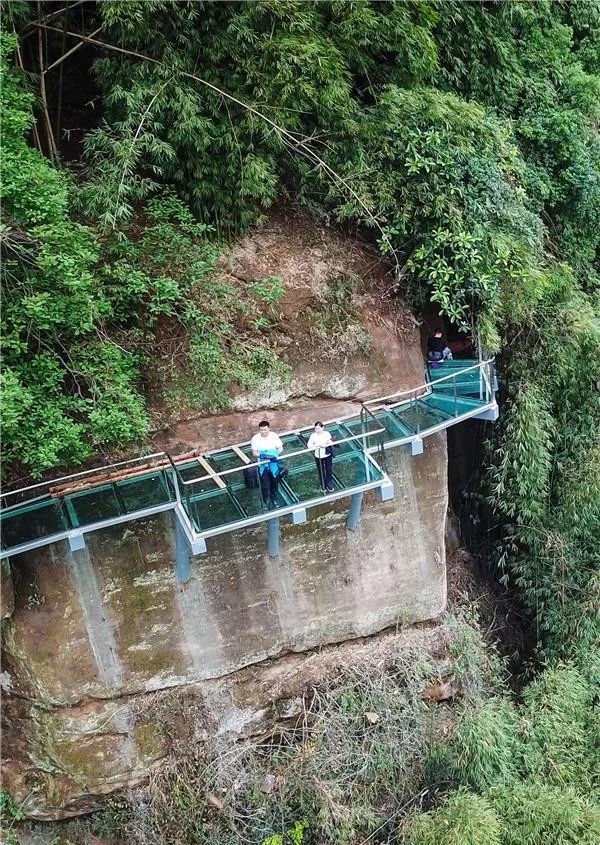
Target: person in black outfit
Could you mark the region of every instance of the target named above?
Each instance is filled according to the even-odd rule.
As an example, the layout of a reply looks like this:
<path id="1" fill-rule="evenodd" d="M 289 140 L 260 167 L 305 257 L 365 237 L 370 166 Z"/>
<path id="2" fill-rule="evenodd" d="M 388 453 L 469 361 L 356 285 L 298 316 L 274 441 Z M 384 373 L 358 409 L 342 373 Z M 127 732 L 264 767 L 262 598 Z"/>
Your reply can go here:
<path id="1" fill-rule="evenodd" d="M 452 354 L 450 349 L 447 344 L 446 338 L 443 336 L 442 332 L 438 327 L 435 331 L 433 336 L 428 338 L 427 345 L 427 356 L 429 361 L 436 362 L 444 360 L 452 360 Z"/>

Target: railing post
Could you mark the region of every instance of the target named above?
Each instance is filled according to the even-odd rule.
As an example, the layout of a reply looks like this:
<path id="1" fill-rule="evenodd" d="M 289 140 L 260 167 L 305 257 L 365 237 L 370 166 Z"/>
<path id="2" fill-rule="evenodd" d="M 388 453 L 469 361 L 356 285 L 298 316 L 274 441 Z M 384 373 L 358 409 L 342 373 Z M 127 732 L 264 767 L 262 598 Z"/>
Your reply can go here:
<path id="1" fill-rule="evenodd" d="M 457 378 L 455 374 L 453 377 L 453 385 L 454 391 L 453 389 L 454 397 L 454 417 L 457 417 L 457 382 L 456 380 Z"/>
<path id="2" fill-rule="evenodd" d="M 363 457 L 365 472 L 365 482 L 370 481 L 370 465 L 368 461 L 368 441 L 366 431 L 366 411 L 364 405 L 362 405 L 360 415 L 363 450 Z"/>
<path id="3" fill-rule="evenodd" d="M 416 417 L 417 423 L 417 434 L 420 435 L 420 417 L 418 412 L 417 405 L 418 398 L 415 390 L 414 395 L 414 409 Z"/>

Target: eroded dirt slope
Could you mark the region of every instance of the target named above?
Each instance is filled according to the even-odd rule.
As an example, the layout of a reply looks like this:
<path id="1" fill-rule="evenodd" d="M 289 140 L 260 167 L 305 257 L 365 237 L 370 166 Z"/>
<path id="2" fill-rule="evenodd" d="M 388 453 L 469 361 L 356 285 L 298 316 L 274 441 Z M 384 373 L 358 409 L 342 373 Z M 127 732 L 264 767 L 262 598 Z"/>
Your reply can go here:
<path id="1" fill-rule="evenodd" d="M 258 279 L 277 276 L 284 289 L 276 317 L 265 335 L 272 350 L 289 366 L 289 378 L 269 380 L 254 391 L 245 391 L 232 384 L 229 410 L 212 416 L 191 407 L 165 407 L 165 388 L 151 392 L 155 425 L 154 444 L 175 454 L 194 448 L 210 449 L 228 442 L 243 440 L 253 432 L 259 420 L 266 416 L 278 430 L 291 430 L 320 418 L 327 420 L 351 412 L 355 402 L 420 384 L 424 375 L 418 323 L 394 291 L 393 274 L 372 246 L 289 211 L 280 211 L 224 252 L 218 263 L 218 280 L 238 287 L 241 293 Z"/>

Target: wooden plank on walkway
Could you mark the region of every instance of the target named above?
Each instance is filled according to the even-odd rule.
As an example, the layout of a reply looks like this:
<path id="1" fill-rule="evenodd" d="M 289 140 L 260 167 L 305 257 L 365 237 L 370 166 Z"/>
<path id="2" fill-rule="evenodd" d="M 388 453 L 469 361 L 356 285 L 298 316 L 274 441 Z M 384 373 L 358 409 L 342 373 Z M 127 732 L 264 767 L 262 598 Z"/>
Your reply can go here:
<path id="1" fill-rule="evenodd" d="M 252 462 L 245 453 L 237 446 L 233 445 L 231 448 L 237 456 L 241 459 L 243 463 L 249 464 Z"/>
<path id="2" fill-rule="evenodd" d="M 197 460 L 209 476 L 211 476 L 215 482 L 220 488 L 225 489 L 226 485 L 222 479 L 202 456 L 198 456 Z"/>

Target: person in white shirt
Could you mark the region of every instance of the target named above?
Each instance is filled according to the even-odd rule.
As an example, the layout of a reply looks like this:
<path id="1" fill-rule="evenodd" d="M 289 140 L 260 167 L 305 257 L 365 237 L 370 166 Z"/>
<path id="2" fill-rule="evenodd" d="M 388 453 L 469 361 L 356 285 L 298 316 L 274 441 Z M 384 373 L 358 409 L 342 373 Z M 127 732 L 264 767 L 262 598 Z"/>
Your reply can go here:
<path id="1" fill-rule="evenodd" d="M 264 504 L 268 507 L 270 502 L 271 507 L 277 507 L 278 488 L 280 472 L 279 456 L 283 453 L 283 445 L 279 436 L 270 430 L 270 425 L 268 421 L 264 420 L 259 423 L 259 431 L 251 439 L 251 449 L 253 456 L 259 460 L 259 471 L 261 491 Z"/>
<path id="2" fill-rule="evenodd" d="M 308 448 L 313 449 L 320 483 L 322 490 L 330 493 L 335 491 L 332 468 L 333 456 L 333 441 L 330 432 L 326 431 L 321 421 L 317 421 L 314 425 L 314 430 L 308 441 Z"/>

